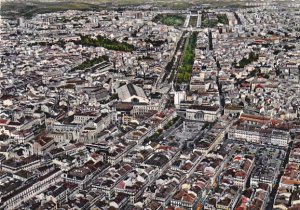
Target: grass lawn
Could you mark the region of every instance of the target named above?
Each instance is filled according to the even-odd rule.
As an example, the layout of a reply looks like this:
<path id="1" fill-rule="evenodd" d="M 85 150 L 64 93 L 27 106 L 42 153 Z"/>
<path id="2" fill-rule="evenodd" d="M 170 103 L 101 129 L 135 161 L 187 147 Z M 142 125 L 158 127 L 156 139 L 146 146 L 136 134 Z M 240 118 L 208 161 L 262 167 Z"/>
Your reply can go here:
<path id="1" fill-rule="evenodd" d="M 217 14 L 215 15 L 216 19 L 210 19 L 207 17 L 207 13 L 205 12 L 203 12 L 202 15 L 202 20 L 201 24 L 202 28 L 211 28 L 215 27 L 220 23 L 226 25 L 230 24 L 229 23 L 229 21 L 226 15 L 227 14 Z"/>
<path id="2" fill-rule="evenodd" d="M 196 27 L 197 25 L 197 21 L 198 17 L 196 16 L 191 16 L 190 19 L 189 26 Z"/>
<path id="3" fill-rule="evenodd" d="M 165 24 L 163 25 L 174 26 L 179 27 L 183 25 L 185 20 L 185 16 L 178 15 L 172 14 L 159 14 L 153 18 L 154 23 L 155 22 Z"/>

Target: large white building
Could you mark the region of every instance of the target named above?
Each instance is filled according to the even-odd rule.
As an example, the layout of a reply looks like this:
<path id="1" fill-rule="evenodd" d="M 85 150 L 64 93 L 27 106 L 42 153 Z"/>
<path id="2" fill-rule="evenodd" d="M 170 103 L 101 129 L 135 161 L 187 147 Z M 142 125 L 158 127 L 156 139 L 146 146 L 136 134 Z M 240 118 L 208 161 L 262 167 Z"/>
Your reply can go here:
<path id="1" fill-rule="evenodd" d="M 176 108 L 180 108 L 180 104 L 181 102 L 186 100 L 186 92 L 184 91 L 176 91 L 174 94 L 174 104 Z"/>
<path id="2" fill-rule="evenodd" d="M 143 89 L 142 88 L 137 86 L 130 83 L 131 84 L 124 85 L 116 90 L 119 98 L 123 102 L 128 102 L 145 103 L 149 103 L 149 100 L 146 95 Z"/>
<path id="3" fill-rule="evenodd" d="M 211 106 L 197 105 L 193 105 L 186 109 L 186 119 L 191 120 L 197 121 L 214 122 L 220 115 L 220 110 L 218 106 Z"/>
<path id="4" fill-rule="evenodd" d="M 287 147 L 291 139 L 290 136 L 289 131 L 280 130 L 273 128 L 268 128 L 262 129 L 261 126 L 255 125 L 243 124 L 245 125 L 233 126 L 232 126 L 228 133 L 229 138 L 232 139 L 237 139 L 243 141 L 251 142 L 259 144 L 270 144 L 285 147 Z"/>

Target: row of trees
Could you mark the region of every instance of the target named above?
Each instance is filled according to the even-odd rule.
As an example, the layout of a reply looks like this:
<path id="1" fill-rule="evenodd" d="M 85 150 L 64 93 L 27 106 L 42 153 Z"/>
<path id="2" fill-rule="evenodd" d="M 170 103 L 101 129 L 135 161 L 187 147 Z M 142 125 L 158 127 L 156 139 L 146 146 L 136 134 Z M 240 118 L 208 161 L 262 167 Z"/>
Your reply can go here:
<path id="1" fill-rule="evenodd" d="M 73 67 L 73 71 L 78 70 L 82 70 L 90 68 L 95 66 L 96 65 L 101 63 L 105 61 L 108 61 L 108 57 L 104 55 L 105 56 L 101 56 L 90 60 L 87 60 L 82 63 L 74 68 Z"/>
<path id="2" fill-rule="evenodd" d="M 101 36 L 97 36 L 96 39 L 94 39 L 88 36 L 86 36 L 80 35 L 81 39 L 80 41 L 76 41 L 75 44 L 79 44 L 87 46 L 102 47 L 103 47 L 110 50 L 120 51 L 131 52 L 134 50 L 134 46 L 124 42 L 120 42 L 114 39 L 112 40 L 109 39 Z"/>
<path id="3" fill-rule="evenodd" d="M 166 66 L 166 74 L 164 76 L 163 80 L 164 82 L 169 73 L 171 73 L 170 77 L 169 77 L 168 81 L 170 84 L 173 80 L 175 75 L 174 69 L 173 71 L 172 69 L 175 63 L 175 56 L 177 53 L 184 40 L 184 34 L 187 32 L 183 32 L 183 34 L 180 38 L 180 39 L 177 43 L 177 45 L 173 56 L 171 60 L 171 62 L 170 60 Z"/>
<path id="4" fill-rule="evenodd" d="M 144 140 L 144 144 L 146 144 L 150 142 L 150 141 L 153 142 L 159 142 L 160 140 L 161 134 L 164 133 L 162 132 L 167 130 L 176 123 L 180 118 L 178 115 L 177 117 L 176 117 L 167 123 L 163 128 L 164 129 L 158 129 L 152 136 L 148 137 Z"/>
<path id="5" fill-rule="evenodd" d="M 38 46 L 36 45 L 45 46 L 49 46 L 58 45 L 63 48 L 64 48 L 66 43 L 64 40 L 60 40 L 56 42 L 45 42 L 47 41 L 40 42 L 36 42 L 28 44 L 28 46 Z"/>
<path id="6" fill-rule="evenodd" d="M 193 32 L 188 39 L 183 53 L 183 58 L 182 63 L 178 69 L 177 80 L 178 83 L 185 83 L 189 82 L 191 74 L 194 61 L 195 51 L 197 39 L 198 32 Z"/>

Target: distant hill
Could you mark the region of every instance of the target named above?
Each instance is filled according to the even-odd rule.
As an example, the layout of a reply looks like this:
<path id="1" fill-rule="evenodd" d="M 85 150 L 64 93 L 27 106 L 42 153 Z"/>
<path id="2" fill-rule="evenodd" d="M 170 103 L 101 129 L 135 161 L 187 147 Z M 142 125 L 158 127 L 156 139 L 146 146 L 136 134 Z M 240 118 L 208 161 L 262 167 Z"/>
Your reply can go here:
<path id="1" fill-rule="evenodd" d="M 191 7 L 198 6 L 201 4 L 209 4 L 213 6 L 245 6 L 247 2 L 253 2 L 253 0 L 199 0 L 109 0 L 67 0 L 1 0 L 1 15 L 8 16 L 8 17 L 23 16 L 29 18 L 39 13 L 45 13 L 62 11 L 71 10 L 95 10 L 110 9 L 118 7 L 130 6 L 145 5 L 145 4 L 152 5 L 156 7 L 170 9 L 187 9 Z M 269 2 L 277 2 L 273 0 Z"/>

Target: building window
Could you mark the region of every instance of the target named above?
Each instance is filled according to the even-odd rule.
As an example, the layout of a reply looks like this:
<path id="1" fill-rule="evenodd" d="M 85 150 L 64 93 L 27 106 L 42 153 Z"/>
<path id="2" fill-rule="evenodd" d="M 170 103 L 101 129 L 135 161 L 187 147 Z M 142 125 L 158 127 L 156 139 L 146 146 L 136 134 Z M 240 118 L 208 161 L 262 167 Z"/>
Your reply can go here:
<path id="1" fill-rule="evenodd" d="M 194 117 L 194 118 L 199 120 L 204 118 L 204 113 L 201 111 L 200 111 L 196 113 Z"/>

